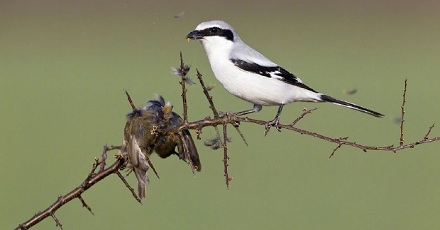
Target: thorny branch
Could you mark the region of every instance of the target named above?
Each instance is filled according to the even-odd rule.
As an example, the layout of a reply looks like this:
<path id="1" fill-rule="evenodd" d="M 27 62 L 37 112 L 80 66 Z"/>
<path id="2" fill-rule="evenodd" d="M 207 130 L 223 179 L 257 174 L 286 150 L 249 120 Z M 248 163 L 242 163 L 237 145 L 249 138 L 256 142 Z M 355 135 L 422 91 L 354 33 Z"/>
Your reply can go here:
<path id="1" fill-rule="evenodd" d="M 365 152 L 368 150 L 383 151 L 387 151 L 396 152 L 408 148 L 413 148 L 418 145 L 432 142 L 439 141 L 440 137 L 429 138 L 428 136 L 435 125 L 430 126 L 427 133 L 421 140 L 411 143 L 399 145 L 375 146 L 359 144 L 358 142 L 347 141 L 347 138 L 336 138 L 330 137 L 325 135 L 302 129 L 295 127 L 291 125 L 287 125 L 279 124 L 280 128 L 290 130 L 298 133 L 304 135 L 306 135 L 343 146 L 349 146 L 357 148 L 362 150 Z M 266 121 L 253 119 L 246 117 L 239 117 L 233 115 L 225 116 L 218 119 L 214 119 L 206 118 L 202 120 L 197 121 L 188 123 L 188 125 L 181 128 L 194 129 L 201 126 L 204 127 L 217 125 L 225 123 L 234 124 L 237 122 L 251 123 L 264 126 L 266 123 Z"/>
<path id="2" fill-rule="evenodd" d="M 189 70 L 189 66 L 184 65 L 182 55 L 180 53 L 180 76 L 182 77 L 180 82 L 182 90 L 183 113 L 184 121 L 179 130 L 192 129 L 196 131 L 198 139 L 200 139 L 201 130 L 205 127 L 212 126 L 216 128 L 218 141 L 217 145 L 223 149 L 223 156 L 224 170 L 226 185 L 229 189 L 229 182 L 233 179 L 229 175 L 228 171 L 229 159 L 227 141 L 228 143 L 227 125 L 231 124 L 238 132 L 247 145 L 243 135 L 239 129 L 240 123 L 248 123 L 265 126 L 267 122 L 246 117 L 240 117 L 232 113 L 219 114 L 214 105 L 213 99 L 209 92 L 212 88 L 205 86 L 201 74 L 197 70 L 197 76 L 215 118 L 207 117 L 198 121 L 188 122 L 188 107 L 186 97 L 187 90 L 185 84 L 187 80 L 185 77 Z M 58 227 L 62 228 L 62 224 L 55 215 L 56 211 L 63 206 L 76 198 L 80 200 L 81 204 L 93 214 L 91 207 L 85 201 L 81 196 L 86 191 L 100 181 L 113 174 L 117 174 L 132 194 L 135 199 L 140 203 L 140 199 L 122 175 L 119 170 L 124 168 L 127 160 L 120 155 L 116 155 L 116 160 L 113 164 L 106 168 L 107 152 L 111 150 L 121 149 L 121 146 L 109 146 L 105 145 L 100 159 L 95 159 L 92 169 L 84 181 L 77 187 L 65 195 L 59 196 L 54 203 L 44 210 L 36 214 L 28 220 L 18 225 L 17 229 L 28 229 L 50 216 L 52 217 Z M 368 150 L 396 152 L 404 149 L 416 147 L 418 145 L 439 141 L 440 137 L 429 137 L 434 127 L 434 124 L 430 126 L 428 130 L 421 140 L 414 142 L 405 144 L 404 139 L 405 104 L 406 102 L 407 80 L 405 80 L 401 110 L 400 137 L 398 145 L 374 146 L 361 144 L 354 141 L 348 141 L 348 137 L 330 137 L 325 135 L 295 127 L 295 125 L 307 115 L 317 109 L 306 110 L 296 119 L 288 125 L 279 124 L 279 128 L 293 131 L 302 135 L 306 135 L 336 144 L 329 157 L 334 156 L 335 152 L 344 146 L 348 146 L 360 149 L 366 153 Z M 221 140 L 217 125 L 223 127 L 223 140 Z M 134 105 L 127 93 L 129 102 L 134 110 Z M 99 167 L 99 171 L 95 172 Z"/>
<path id="3" fill-rule="evenodd" d="M 225 123 L 223 123 L 223 139 L 225 140 L 223 143 L 224 160 L 223 158 L 224 166 L 224 170 L 225 182 L 228 189 L 229 189 L 229 183 L 232 179 L 229 175 L 228 171 L 229 161 L 228 151 L 227 145 L 228 141 L 227 132 L 227 124 Z"/>
<path id="4" fill-rule="evenodd" d="M 401 112 L 401 116 L 400 133 L 400 141 L 399 143 L 401 147 L 404 143 L 404 125 L 405 117 L 404 119 L 405 111 L 405 105 L 406 101 L 407 83 L 407 79 L 405 79 L 404 84 L 404 89 L 402 99 Z"/>
<path id="5" fill-rule="evenodd" d="M 186 87 L 186 80 L 185 78 L 187 73 L 185 70 L 185 66 L 183 60 L 182 52 L 180 52 L 180 70 L 181 82 L 180 80 L 181 88 L 181 94 L 183 106 L 183 122 L 185 125 L 188 121 L 188 110 L 186 92 L 187 92 Z"/>
<path id="6" fill-rule="evenodd" d="M 219 114 L 214 104 L 212 96 L 209 93 L 210 88 L 207 88 L 203 80 L 201 73 L 196 69 L 197 75 L 197 77 L 201 85 L 203 92 L 207 99 L 209 104 L 209 108 L 212 110 L 214 117 L 215 118 L 219 118 Z M 216 144 L 220 147 L 221 146 L 223 146 L 222 139 L 220 138 L 220 134 L 219 130 L 217 126 L 214 126 L 214 127 L 216 134 L 216 138 L 215 138 L 211 141 L 215 142 L 219 142 Z M 201 129 L 204 127 L 199 127 L 201 128 L 196 130 L 197 134 L 197 138 L 200 139 L 201 131 Z"/>
<path id="7" fill-rule="evenodd" d="M 64 195 L 58 197 L 54 203 L 44 210 L 36 214 L 28 220 L 20 224 L 16 229 L 28 229 L 36 224 L 40 222 L 44 219 L 50 216 L 54 219 L 56 225 L 62 229 L 62 225 L 59 220 L 55 215 L 55 212 L 60 208 L 69 202 L 76 198 L 78 198 L 84 207 L 88 209 L 92 214 L 94 214 L 89 206 L 81 196 L 84 192 L 103 179 L 114 173 L 119 173 L 119 169 L 124 165 L 125 159 L 118 157 L 112 165 L 107 168 L 101 169 L 97 173 L 95 172 L 99 165 L 105 165 L 104 161 L 96 159 L 92 167 L 91 171 L 83 182 L 77 187 L 68 193 Z M 109 146 L 104 146 L 103 154 L 106 154 L 108 151 L 121 148 L 118 146 Z M 120 178 L 127 186 L 128 184 L 125 180 L 125 178 Z M 140 201 L 139 197 L 138 199 L 139 203 Z"/>

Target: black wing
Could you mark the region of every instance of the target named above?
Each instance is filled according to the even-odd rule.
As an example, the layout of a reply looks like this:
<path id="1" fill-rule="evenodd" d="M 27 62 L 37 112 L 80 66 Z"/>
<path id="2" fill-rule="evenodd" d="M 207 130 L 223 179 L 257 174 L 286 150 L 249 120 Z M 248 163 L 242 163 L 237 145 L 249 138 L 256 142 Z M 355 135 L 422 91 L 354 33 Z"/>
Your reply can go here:
<path id="1" fill-rule="evenodd" d="M 254 63 L 252 63 L 237 59 L 230 59 L 234 64 L 236 66 L 245 71 L 247 71 L 261 75 L 270 78 L 274 78 L 289 84 L 302 88 L 309 90 L 313 92 L 317 92 L 303 83 L 300 79 L 293 74 L 289 72 L 283 68 L 279 66 L 264 66 Z"/>

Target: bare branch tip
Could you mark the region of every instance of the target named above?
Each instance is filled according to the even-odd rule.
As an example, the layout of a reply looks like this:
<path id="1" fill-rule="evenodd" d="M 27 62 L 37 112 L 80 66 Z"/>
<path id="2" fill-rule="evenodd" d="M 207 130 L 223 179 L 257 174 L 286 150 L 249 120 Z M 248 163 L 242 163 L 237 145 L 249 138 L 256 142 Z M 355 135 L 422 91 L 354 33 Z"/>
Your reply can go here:
<path id="1" fill-rule="evenodd" d="M 132 193 L 132 195 L 138 202 L 142 204 L 140 197 L 136 194 L 135 190 L 131 187 L 122 174 L 118 171 L 115 172 L 124 184 L 128 190 Z"/>
<path id="2" fill-rule="evenodd" d="M 60 227 L 60 229 L 63 229 L 61 222 L 60 222 L 53 212 L 50 213 L 50 214 L 53 219 L 55 222 L 57 227 Z"/>
<path id="3" fill-rule="evenodd" d="M 78 198 L 81 202 L 83 206 L 84 207 L 93 215 L 95 215 L 92 210 L 91 208 L 85 201 L 82 197 L 83 196 L 79 195 Z"/>

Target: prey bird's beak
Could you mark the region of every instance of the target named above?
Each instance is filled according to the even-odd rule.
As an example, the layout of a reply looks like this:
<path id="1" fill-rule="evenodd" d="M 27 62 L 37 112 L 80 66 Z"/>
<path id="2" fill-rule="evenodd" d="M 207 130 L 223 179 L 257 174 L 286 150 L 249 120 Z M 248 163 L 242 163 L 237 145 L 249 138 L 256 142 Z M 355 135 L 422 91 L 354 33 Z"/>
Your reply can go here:
<path id="1" fill-rule="evenodd" d="M 193 40 L 197 40 L 203 38 L 203 36 L 201 36 L 200 31 L 195 30 L 191 32 L 186 36 L 187 41 Z"/>

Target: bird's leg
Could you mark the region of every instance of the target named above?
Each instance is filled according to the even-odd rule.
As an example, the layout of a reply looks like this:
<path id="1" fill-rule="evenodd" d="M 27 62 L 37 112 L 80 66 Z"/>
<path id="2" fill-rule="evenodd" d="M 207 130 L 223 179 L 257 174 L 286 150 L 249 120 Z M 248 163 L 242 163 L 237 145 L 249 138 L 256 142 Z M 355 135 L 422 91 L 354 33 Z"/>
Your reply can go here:
<path id="1" fill-rule="evenodd" d="M 254 104 L 252 109 L 247 110 L 236 113 L 237 116 L 248 115 L 246 114 L 254 113 L 258 112 L 262 110 L 262 105 Z"/>
<path id="2" fill-rule="evenodd" d="M 270 121 L 267 122 L 265 126 L 266 126 L 266 131 L 267 129 L 266 134 L 269 128 L 270 129 L 271 126 L 274 126 L 278 131 L 282 131 L 281 130 L 279 126 L 280 115 L 282 111 L 284 104 L 281 104 L 278 109 L 277 113 L 274 119 Z"/>

